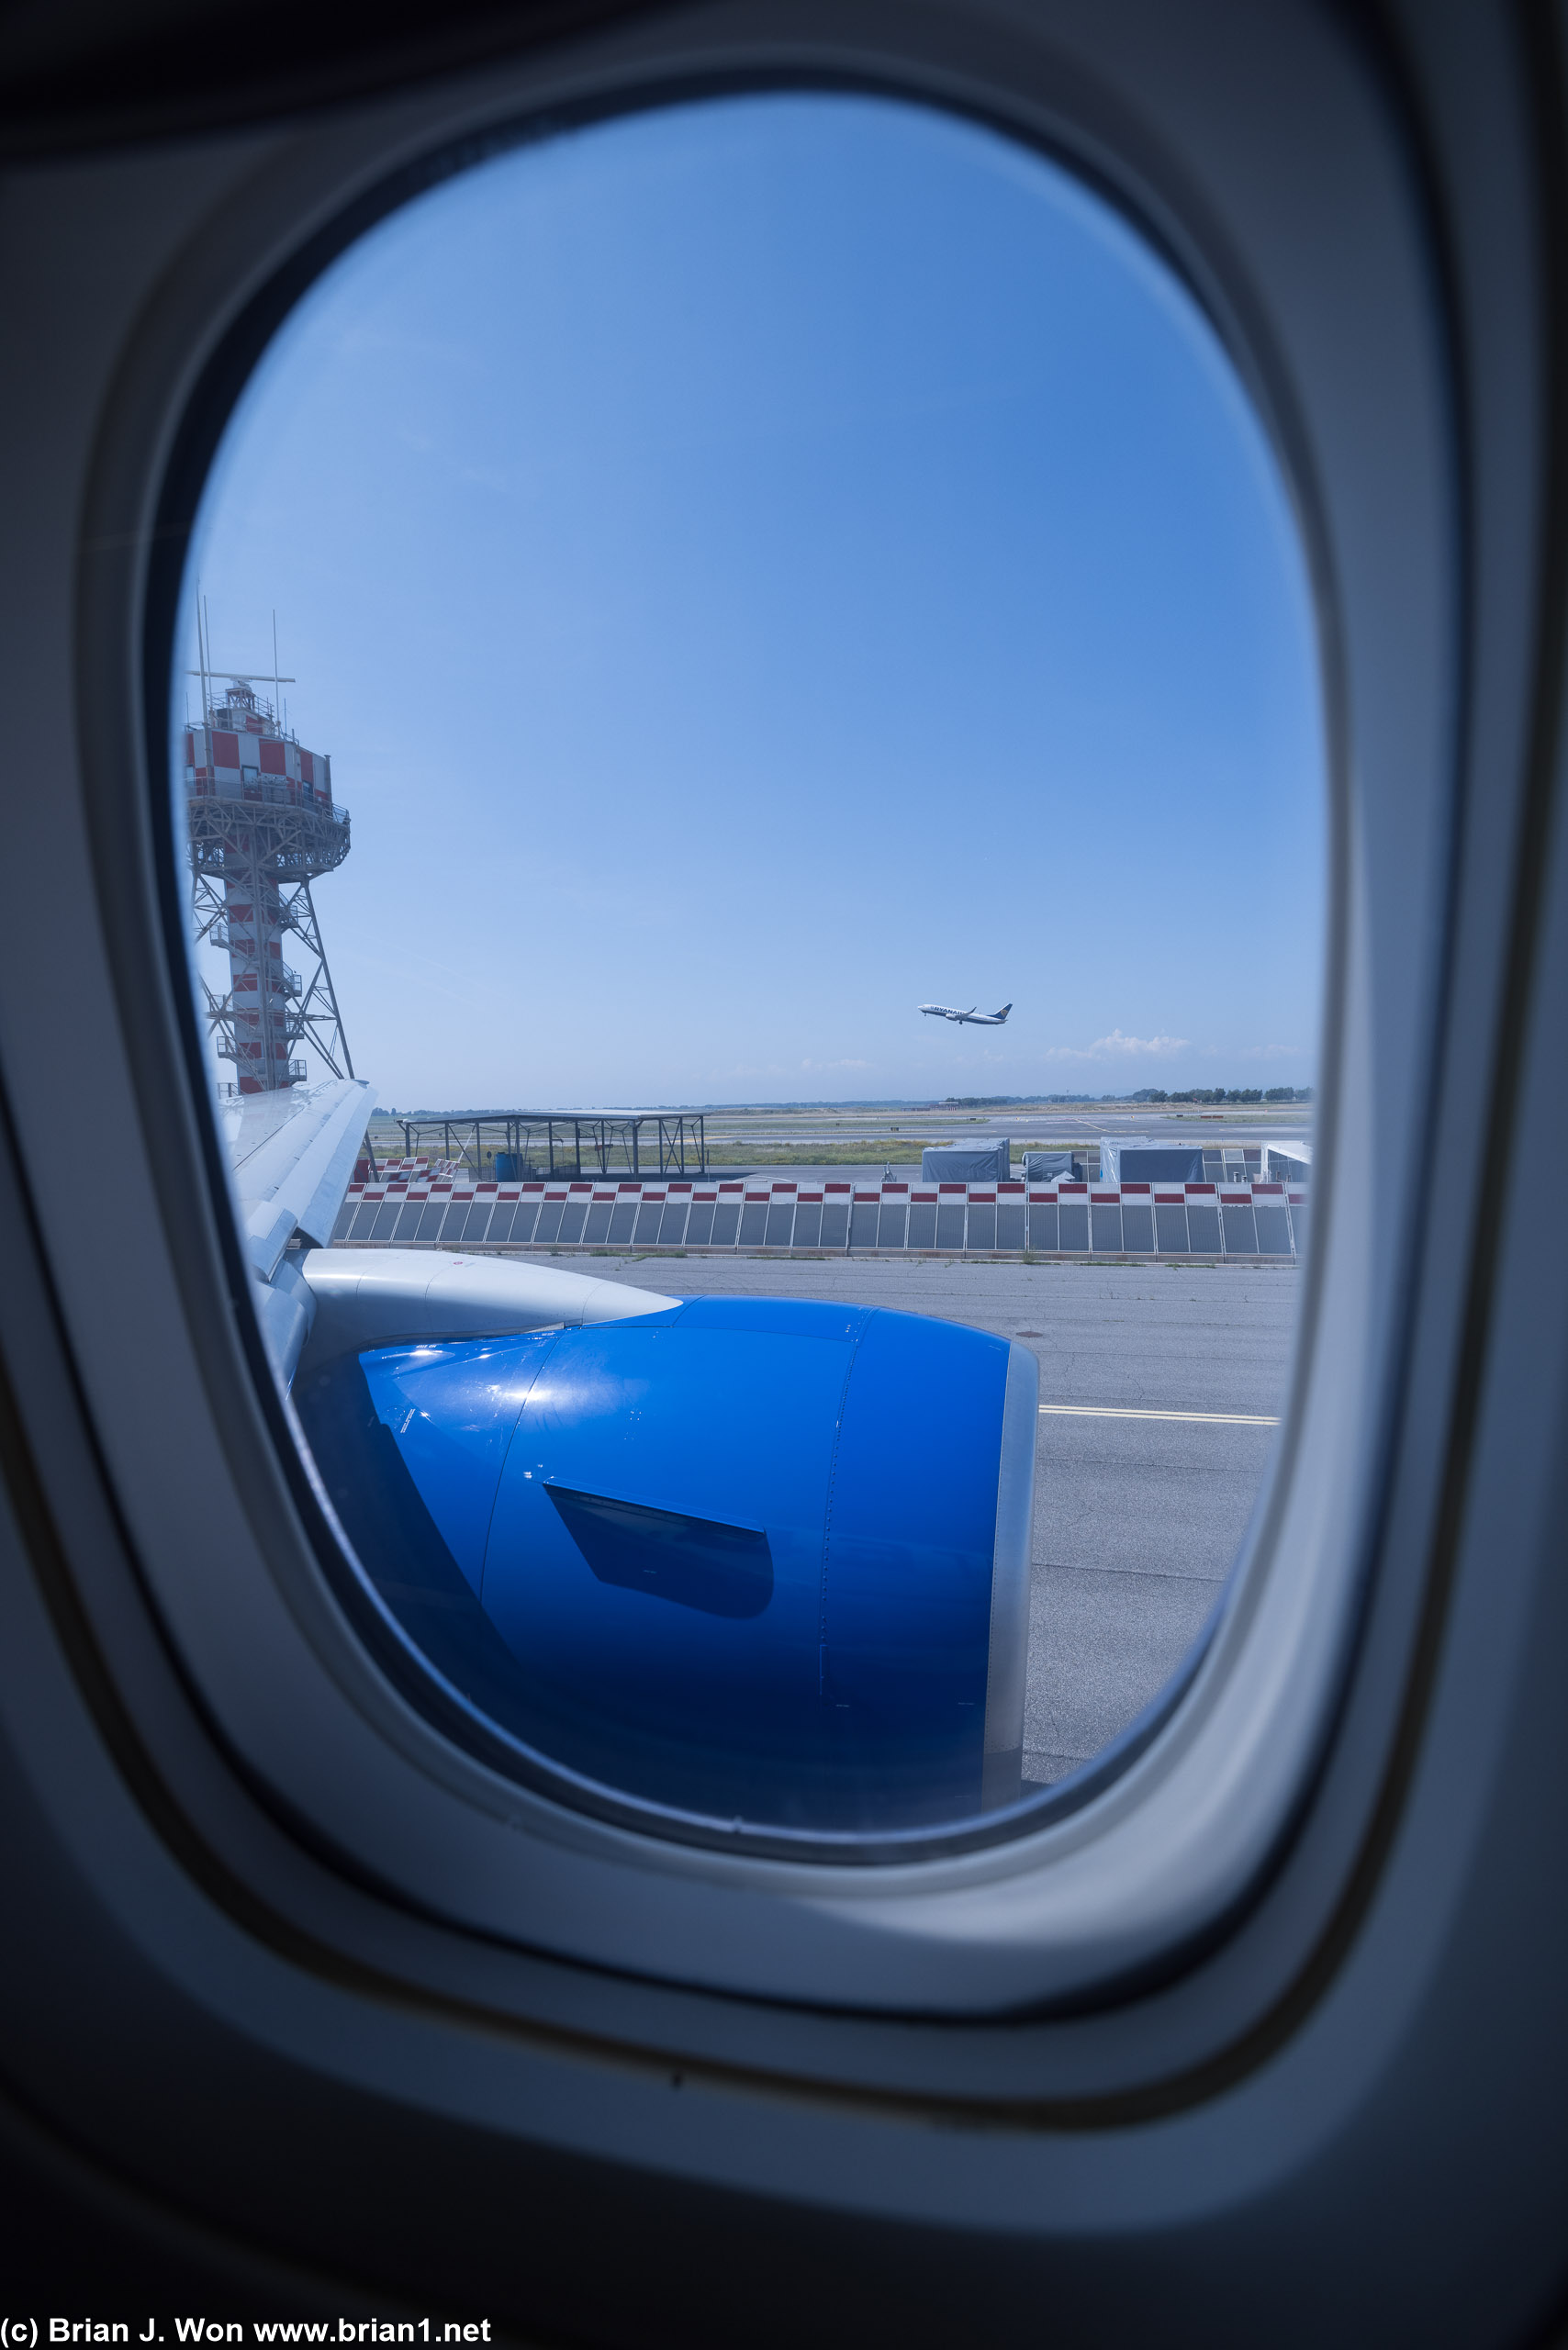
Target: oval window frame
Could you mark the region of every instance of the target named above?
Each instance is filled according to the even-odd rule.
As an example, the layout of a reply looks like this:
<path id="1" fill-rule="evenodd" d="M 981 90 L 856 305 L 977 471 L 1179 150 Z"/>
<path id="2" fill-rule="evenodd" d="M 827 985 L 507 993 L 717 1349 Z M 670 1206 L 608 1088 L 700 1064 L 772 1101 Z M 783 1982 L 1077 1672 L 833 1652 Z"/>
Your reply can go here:
<path id="1" fill-rule="evenodd" d="M 989 1852 L 969 1852 L 867 1873 L 874 1881 L 856 1886 L 848 1873 L 661 1843 L 656 1849 L 616 1822 L 588 1822 L 551 1806 L 541 1810 L 457 1758 L 370 1669 L 298 1546 L 298 1516 L 310 1515 L 310 1497 L 286 1489 L 286 1446 L 274 1455 L 275 1479 L 253 1452 L 254 1435 L 263 1424 L 274 1443 L 287 1415 L 263 1383 L 252 1388 L 252 1410 L 246 1415 L 233 1376 L 241 1364 L 232 1327 L 213 1328 L 214 1270 L 223 1260 L 252 1378 L 260 1378 L 259 1344 L 245 1326 L 243 1281 L 236 1287 L 218 1218 L 207 1223 L 208 1260 L 175 1280 L 223 1425 L 219 1443 L 234 1479 L 237 1530 L 246 1522 L 252 1539 L 232 1546 L 247 1591 L 259 1642 L 246 1652 L 273 1673 L 318 1678 L 318 1690 L 303 1701 L 308 1717 L 322 1716 L 323 1735 L 285 1753 L 232 1666 L 234 1622 L 215 1617 L 210 1596 L 194 1589 L 188 1542 L 162 1549 L 146 1538 L 158 1515 L 122 1457 L 119 1470 L 159 1608 L 230 1751 L 291 1819 L 312 1818 L 318 1840 L 430 1908 L 524 1946 L 541 1947 L 537 1919 L 546 1906 L 554 1922 L 542 1946 L 676 1981 L 700 1982 L 761 1998 L 813 1998 L 868 2009 L 985 2013 L 1107 1998 L 1153 1967 L 1175 1965 L 1244 1900 L 1277 1853 L 1330 1726 L 1371 1551 L 1396 1388 L 1400 1271 L 1415 1238 L 1405 1234 L 1393 1264 L 1372 1266 L 1370 1203 L 1359 1192 L 1355 1151 L 1372 1139 L 1369 1062 L 1398 1062 L 1391 1030 L 1401 1035 L 1413 1075 L 1429 1065 L 1441 990 L 1429 990 L 1425 1017 L 1411 1019 L 1411 986 L 1387 1019 L 1388 1003 L 1362 1001 L 1357 987 L 1368 973 L 1366 860 L 1381 846 L 1353 822 L 1343 688 L 1335 695 L 1330 660 L 1331 742 L 1340 747 L 1335 765 L 1338 994 L 1330 997 L 1318 1208 L 1320 1232 L 1333 1226 L 1333 1244 L 1320 1248 L 1305 1308 L 1297 1402 L 1234 1607 L 1174 1718 L 1116 1784 L 1058 1830 Z M 381 111 L 365 144 L 375 154 L 328 163 L 317 140 L 317 185 L 294 186 L 270 250 L 252 210 L 239 242 L 252 249 L 235 292 L 233 222 L 219 219 L 192 241 L 207 266 L 194 276 L 208 292 L 226 274 L 233 296 L 228 313 L 201 310 L 172 294 L 142 322 L 138 356 L 157 380 L 165 417 L 175 332 L 205 363 L 201 397 L 222 398 L 263 302 L 332 243 L 333 250 L 387 201 L 387 146 L 408 147 L 401 185 L 435 171 L 432 152 L 465 161 L 503 135 L 497 117 L 528 111 L 558 120 L 575 106 L 596 114 L 627 103 L 647 103 L 651 73 L 622 55 L 578 65 L 576 91 L 540 92 L 537 68 L 520 70 L 531 88 L 527 108 L 518 89 L 498 99 L 496 75 L 485 77 L 483 91 Z M 1299 358 L 1270 364 L 1265 304 L 1234 255 L 1216 254 L 1188 175 L 1127 136 L 1117 105 L 1114 61 L 1099 56 L 1100 91 L 1086 87 L 1085 60 L 1049 55 L 1033 61 L 1046 89 L 1028 105 L 986 106 L 983 118 L 1010 134 L 1037 142 L 1059 162 L 1104 181 L 1114 162 L 1125 205 L 1139 204 L 1172 252 L 1186 244 L 1190 282 L 1206 278 L 1210 316 L 1221 316 L 1234 360 L 1239 337 L 1249 363 L 1243 380 L 1273 386 L 1269 410 L 1282 453 L 1310 455 L 1311 434 L 1282 387 L 1300 379 Z M 1180 1764 L 1191 1773 L 1205 1730 L 1213 1737 L 1221 1683 L 1235 1689 L 1238 1651 L 1251 1642 L 1251 1656 L 1271 1650 L 1274 1670 L 1253 1682 L 1249 1705 L 1253 1738 L 1280 1732 L 1282 1708 L 1294 1698 L 1295 1720 L 1271 1768 L 1238 1788 L 1238 1747 L 1207 1763 L 1210 1815 L 1202 1827 L 1211 1864 L 1219 1830 L 1213 1816 L 1229 1801 L 1233 1826 L 1245 1816 L 1250 1828 L 1232 1842 L 1228 1867 L 1193 1867 L 1190 1845 L 1161 1859 L 1156 1798 L 1170 1795 Z M 1443 446 L 1446 420 L 1430 417 L 1406 442 L 1422 442 L 1418 461 L 1407 445 L 1401 479 L 1427 526 L 1413 535 L 1433 548 L 1434 606 L 1441 608 L 1454 537 Z M 1333 1553 L 1338 1577 L 1337 1606 L 1307 1628 L 1299 1588 L 1294 1614 L 1280 1598 L 1276 1574 L 1271 1617 L 1256 1561 L 1288 1539 L 1316 1555 Z M 416 1830 L 406 1810 L 390 1848 L 374 1816 L 386 1797 L 368 1793 L 382 1774 L 364 1752 L 332 1781 L 350 1744 L 342 1721 L 327 1735 L 321 1695 L 327 1689 L 343 1697 L 382 1763 L 394 1756 L 404 1766 L 403 1785 L 423 1791 Z M 160 659 L 160 614 L 168 615 L 169 540 L 159 533 L 171 510 L 165 502 L 152 529 L 142 679 L 151 790 L 162 777 Z M 599 1941 L 581 1923 L 606 1868 L 622 1876 L 628 1858 L 658 1878 L 661 1905 L 684 1908 L 683 1924 L 633 1904 L 629 1930 Z M 1408 217 L 1401 289 L 1409 309 L 1391 304 L 1388 318 L 1426 347 L 1415 373 L 1428 387 L 1440 370 L 1429 363 L 1439 326 L 1430 310 L 1415 220 Z M 487 1871 L 480 1852 L 504 1853 L 510 1839 L 528 1846 L 532 1871 L 527 1901 L 509 1917 L 472 1901 L 474 1880 Z M 980 111 L 974 92 L 928 61 L 901 75 L 892 63 L 873 85 L 886 95 L 941 101 L 958 110 Z M 1330 648 L 1356 634 L 1327 553 L 1335 534 L 1320 514 L 1321 531 L 1308 533 Z M 1439 858 L 1447 839 L 1448 744 L 1429 723 L 1424 774 L 1439 780 L 1425 813 Z M 1284 1526 L 1289 1484 L 1298 1501 L 1305 1477 L 1349 1461 L 1355 1465 L 1329 1505 L 1321 1496 L 1306 1525 Z M 1322 1363 L 1324 1323 L 1361 1338 L 1353 1348 L 1356 1376 L 1331 1381 Z M 469 1835 L 460 1866 L 448 1842 L 454 1802 L 501 1831 L 501 1841 Z M 690 54 L 664 62 L 658 99 L 685 94 L 715 68 L 694 69 Z M 222 1176 L 197 1106 L 194 1117 L 173 1121 L 178 1145 L 205 1147 L 209 1183 Z M 162 1153 L 167 1189 L 192 1209 L 191 1154 L 177 1170 Z M 167 459 L 154 430 L 129 462 L 146 491 L 150 453 Z M 718 1889 L 728 1902 L 725 1934 L 703 1947 Z M 757 1932 L 738 1930 L 734 1897 L 754 1893 Z M 188 442 L 162 472 L 165 489 L 190 460 Z M 1427 620 L 1428 645 L 1441 647 L 1444 614 L 1439 608 Z M 1292 465 L 1298 498 L 1312 487 L 1312 468 Z M 156 879 L 167 933 L 169 878 Z M 1308 1672 L 1299 1671 L 1309 1628 L 1315 1643 Z M 1051 1880 L 1043 1907 L 1026 1880 Z M 1418 966 L 1430 976 L 1438 949 L 1434 940 Z M 1395 191 L 1392 209 L 1406 211 L 1409 191 Z M 1077 1908 L 1064 1881 L 1070 1865 L 1077 1879 Z M 445 107 L 448 120 L 439 139 L 431 120 Z M 300 1646 L 285 1665 L 291 1627 Z M 1373 175 L 1387 180 L 1386 157 L 1377 158 Z M 1410 475 L 1428 474 L 1424 500 Z M 757 59 L 753 77 L 778 70 Z M 1387 516 L 1389 482 L 1375 505 Z M 1109 1914 L 1120 1899 L 1120 1924 L 1113 1929 Z M 185 385 L 196 395 L 196 373 L 187 368 Z M 1419 1137 L 1419 1121 L 1410 1119 L 1407 1136 Z M 790 1930 L 780 1935 L 778 1919 L 788 1912 Z"/>

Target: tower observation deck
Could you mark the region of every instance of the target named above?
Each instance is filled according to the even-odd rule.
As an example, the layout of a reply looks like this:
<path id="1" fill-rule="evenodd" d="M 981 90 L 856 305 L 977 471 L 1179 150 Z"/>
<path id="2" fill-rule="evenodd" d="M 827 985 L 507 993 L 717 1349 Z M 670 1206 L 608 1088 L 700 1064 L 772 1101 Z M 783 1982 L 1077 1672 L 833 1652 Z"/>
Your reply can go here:
<path id="1" fill-rule="evenodd" d="M 203 979 L 207 1013 L 218 1057 L 235 1063 L 238 1091 L 246 1094 L 278 1091 L 306 1080 L 307 1062 L 297 1047 L 308 1041 L 334 1077 L 353 1077 L 353 1072 L 311 894 L 312 881 L 343 863 L 351 845 L 349 812 L 331 800 L 330 758 L 306 749 L 279 725 L 275 709 L 257 696 L 258 678 L 229 675 L 226 686 L 207 696 L 211 674 L 203 667 L 203 721 L 184 731 L 195 940 L 228 953 L 230 986 L 221 997 Z"/>

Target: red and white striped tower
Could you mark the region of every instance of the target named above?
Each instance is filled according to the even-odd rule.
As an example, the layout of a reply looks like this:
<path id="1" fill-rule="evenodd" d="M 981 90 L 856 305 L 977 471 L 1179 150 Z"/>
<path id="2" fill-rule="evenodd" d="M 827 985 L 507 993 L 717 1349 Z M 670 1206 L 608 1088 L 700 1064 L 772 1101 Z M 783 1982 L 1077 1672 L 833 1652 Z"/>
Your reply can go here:
<path id="1" fill-rule="evenodd" d="M 306 749 L 280 725 L 275 707 L 258 697 L 257 685 L 284 682 L 227 673 L 221 688 L 203 661 L 203 721 L 185 730 L 184 747 L 196 940 L 228 951 L 230 985 L 221 998 L 202 980 L 218 1056 L 234 1061 L 239 1091 L 247 1094 L 277 1091 L 305 1080 L 308 1064 L 296 1048 L 308 1040 L 334 1077 L 353 1073 L 311 896 L 311 880 L 341 865 L 351 847 L 349 812 L 331 801 L 330 760 Z M 283 954 L 286 934 L 290 953 L 308 966 L 303 973 Z"/>

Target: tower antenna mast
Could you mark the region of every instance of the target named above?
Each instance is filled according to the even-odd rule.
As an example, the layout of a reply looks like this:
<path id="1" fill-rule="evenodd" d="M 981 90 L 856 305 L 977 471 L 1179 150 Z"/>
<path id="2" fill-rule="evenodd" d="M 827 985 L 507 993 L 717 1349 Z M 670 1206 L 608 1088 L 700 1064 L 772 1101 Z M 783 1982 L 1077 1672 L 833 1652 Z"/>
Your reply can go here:
<path id="1" fill-rule="evenodd" d="M 353 1077 L 353 1070 L 312 896 L 312 882 L 342 864 L 352 844 L 349 812 L 331 800 L 330 759 L 286 737 L 280 720 L 280 675 L 274 612 L 273 707 L 259 705 L 255 689 L 269 675 L 212 670 L 209 616 L 198 589 L 197 631 L 204 723 L 187 731 L 188 832 L 195 940 L 228 952 L 230 985 L 220 997 L 202 979 L 209 1028 L 219 1058 L 234 1061 L 240 1093 L 283 1091 L 305 1080 L 308 1065 L 297 1047 L 308 1041 L 332 1077 Z M 290 951 L 306 962 L 304 973 L 284 960 L 286 935 Z"/>

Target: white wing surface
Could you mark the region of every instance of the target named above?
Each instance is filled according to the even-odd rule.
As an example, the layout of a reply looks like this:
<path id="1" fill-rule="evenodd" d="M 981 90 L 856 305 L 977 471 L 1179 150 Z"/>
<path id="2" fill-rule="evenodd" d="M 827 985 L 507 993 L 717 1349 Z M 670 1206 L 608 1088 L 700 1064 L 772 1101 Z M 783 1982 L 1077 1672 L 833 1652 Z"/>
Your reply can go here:
<path id="1" fill-rule="evenodd" d="M 364 1080 L 330 1080 L 308 1088 L 228 1099 L 218 1113 L 230 1158 L 238 1216 L 256 1288 L 256 1304 L 265 1339 L 281 1380 L 290 1380 L 315 1315 L 314 1298 L 285 1251 L 297 1231 L 320 1246 L 328 1242 L 361 1150 L 374 1103 L 374 1089 Z"/>
<path id="2" fill-rule="evenodd" d="M 372 1087 L 358 1080 L 330 1080 L 314 1086 L 239 1098 L 224 1105 L 222 1117 L 252 1269 L 269 1281 L 296 1229 L 321 1246 L 328 1241 L 359 1155 L 373 1106 Z"/>

